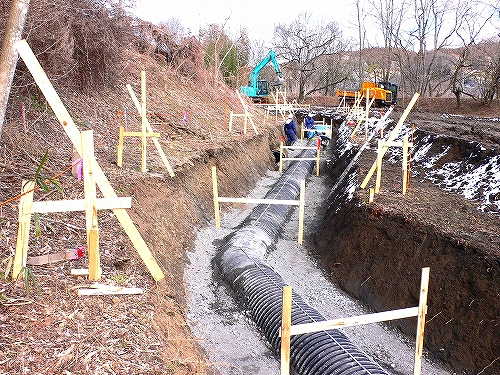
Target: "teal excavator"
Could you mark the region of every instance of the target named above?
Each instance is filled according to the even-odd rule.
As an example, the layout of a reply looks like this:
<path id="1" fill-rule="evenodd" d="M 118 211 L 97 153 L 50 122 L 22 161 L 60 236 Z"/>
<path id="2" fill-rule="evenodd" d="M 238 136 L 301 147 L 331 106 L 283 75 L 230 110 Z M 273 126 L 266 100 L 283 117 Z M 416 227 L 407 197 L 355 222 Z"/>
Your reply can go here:
<path id="1" fill-rule="evenodd" d="M 276 58 L 276 56 L 273 50 L 270 50 L 269 54 L 254 68 L 250 75 L 249 79 L 248 86 L 241 86 L 241 93 L 248 97 L 252 98 L 253 101 L 259 103 L 268 103 L 269 87 L 269 82 L 265 80 L 259 80 L 258 76 L 261 70 L 270 62 L 272 62 L 275 71 L 278 77 L 278 81 L 270 84 L 275 87 L 284 83 L 283 76 Z"/>

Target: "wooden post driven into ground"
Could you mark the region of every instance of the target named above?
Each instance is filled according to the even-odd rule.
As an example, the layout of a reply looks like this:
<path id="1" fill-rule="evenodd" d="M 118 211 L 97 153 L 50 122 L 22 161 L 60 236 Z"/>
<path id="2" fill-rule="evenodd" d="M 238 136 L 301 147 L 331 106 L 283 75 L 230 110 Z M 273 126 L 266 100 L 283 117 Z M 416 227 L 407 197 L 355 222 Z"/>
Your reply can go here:
<path id="1" fill-rule="evenodd" d="M 19 205 L 18 233 L 17 236 L 16 249 L 12 272 L 12 278 L 16 280 L 20 273 L 22 268 L 26 266 L 28 244 L 29 238 L 29 234 L 32 211 L 34 181 L 25 181 L 22 182 L 22 187 L 21 192 L 22 194 Z"/>
<path id="2" fill-rule="evenodd" d="M 423 345 L 424 341 L 425 319 L 427 312 L 427 301 L 429 286 L 429 282 L 430 268 L 422 268 L 422 273 L 420 290 L 420 294 L 418 310 L 418 315 L 416 339 L 415 361 L 414 368 L 414 375 L 420 375 L 422 366 Z"/>
<path id="3" fill-rule="evenodd" d="M 79 154 L 83 154 L 81 138 L 81 134 L 49 80 L 32 51 L 25 40 L 16 43 L 16 48 L 35 80 L 40 89 L 49 103 L 57 118 Z M 164 278 L 164 274 L 132 221 L 127 211 L 121 208 L 113 208 L 114 213 L 147 267 L 154 279 L 158 281 Z M 113 188 L 109 182 L 100 166 L 94 158 L 92 165 L 94 178 L 100 190 L 105 198 L 118 198 Z"/>
<path id="4" fill-rule="evenodd" d="M 290 333 L 291 324 L 292 302 L 292 286 L 285 286 L 283 289 L 283 300 L 282 315 L 281 338 L 281 375 L 289 375 L 290 373 L 290 340 L 291 340 Z"/>
<path id="5" fill-rule="evenodd" d="M 141 170 L 144 174 L 147 170 L 146 165 L 146 150 L 147 146 L 146 129 L 147 116 L 146 111 L 146 78 L 145 71 L 141 71 L 141 112 L 140 110 L 141 116 Z"/>
<path id="6" fill-rule="evenodd" d="M 420 291 L 419 306 L 357 316 L 317 322 L 291 325 L 292 290 L 290 286 L 285 286 L 283 292 L 282 324 L 279 334 L 281 337 L 281 375 L 288 375 L 290 366 L 290 342 L 291 336 L 302 334 L 306 334 L 372 323 L 375 323 L 418 316 L 414 371 L 414 375 L 421 375 L 421 367 L 423 348 L 423 341 L 425 322 L 425 316 L 427 312 L 427 300 L 430 268 L 423 268 L 422 271 Z M 285 293 L 285 287 L 289 289 Z"/>
<path id="7" fill-rule="evenodd" d="M 81 132 L 83 155 L 82 154 L 85 198 L 85 208 L 87 239 L 87 248 L 89 263 L 89 280 L 95 281 L 100 280 L 102 272 L 100 264 L 99 243 L 99 235 L 96 200 L 96 184 L 93 175 L 93 169 L 94 151 L 93 130 Z"/>
<path id="8" fill-rule="evenodd" d="M 292 205 L 299 206 L 299 220 L 298 239 L 298 243 L 302 245 L 303 239 L 303 234 L 305 210 L 305 180 L 301 180 L 300 195 L 299 200 L 284 200 L 260 198 L 242 198 L 222 197 L 218 196 L 218 190 L 217 179 L 216 166 L 212 166 L 212 174 L 213 196 L 216 227 L 220 229 L 220 209 L 219 204 L 220 202 L 233 203 L 258 204 L 263 204 L 274 205 L 278 204 L 285 205 Z"/>
<path id="9" fill-rule="evenodd" d="M 159 138 L 160 134 L 154 132 L 145 112 L 145 73 L 141 75 L 141 90 L 142 104 L 137 98 L 130 84 L 126 85 L 127 89 L 134 104 L 138 112 L 141 116 L 141 124 L 142 132 L 124 132 L 121 126 L 120 131 L 120 138 L 117 165 L 121 166 L 121 158 L 122 152 L 120 149 L 120 144 L 123 150 L 123 137 L 128 136 L 137 137 L 141 137 L 141 145 L 145 137 L 151 137 L 154 144 L 159 154 L 171 177 L 176 176 L 166 157 L 157 138 Z M 145 154 L 142 160 L 143 167 L 144 169 L 145 158 Z M 144 145 L 143 149 L 145 153 L 146 148 Z"/>

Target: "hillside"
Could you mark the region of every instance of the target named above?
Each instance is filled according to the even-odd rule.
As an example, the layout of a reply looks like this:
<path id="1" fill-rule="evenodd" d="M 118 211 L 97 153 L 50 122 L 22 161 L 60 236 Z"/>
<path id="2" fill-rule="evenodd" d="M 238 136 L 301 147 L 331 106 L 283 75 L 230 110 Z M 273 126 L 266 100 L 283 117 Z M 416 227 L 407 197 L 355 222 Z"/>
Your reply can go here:
<path id="1" fill-rule="evenodd" d="M 244 136 L 242 122 L 236 122 L 232 133 L 228 132 L 229 112 L 242 113 L 243 109 L 234 91 L 215 78 L 200 65 L 193 71 L 174 70 L 159 56 L 126 50 L 121 53 L 120 74 L 105 86 L 101 85 L 82 91 L 64 79 L 52 79 L 50 63 L 40 54 L 42 67 L 49 67 L 47 74 L 79 130 L 94 130 L 95 155 L 117 195 L 133 197 L 130 216 L 165 274 L 165 279 L 155 282 L 111 211 L 99 212 L 99 231 L 103 284 L 142 287 L 145 293 L 137 296 L 78 297 L 77 288 L 90 284 L 82 278 L 69 275 L 72 268 L 87 268 L 87 258 L 33 267 L 35 285 L 30 285 L 28 296 L 22 282 L 12 283 L 2 278 L 0 285 L 1 295 L 7 299 L 0 304 L 1 348 L 0 373 L 161 373 L 189 374 L 210 372 L 210 366 L 187 327 L 184 302 L 183 269 L 196 227 L 206 225 L 213 213 L 210 166 L 220 164 L 226 187 L 245 193 L 273 161 L 270 149 L 279 142 L 275 127 L 263 126 L 263 115 L 254 108 L 249 108 L 261 133 L 258 137 L 252 131 Z M 63 193 L 49 183 L 50 193 L 38 188 L 34 193 L 34 201 L 83 198 L 83 182 L 71 175 L 72 144 L 21 60 L 17 72 L 1 142 L 1 218 L 0 255 L 3 275 L 8 268 L 7 261 L 16 247 L 19 196 L 23 180 L 33 180 L 46 150 L 49 156 L 39 174 L 43 179 L 57 177 Z M 56 253 L 86 244 L 85 213 L 70 212 L 39 215 L 40 233 L 36 233 L 33 221 L 29 242 L 29 257 Z M 147 173 L 141 173 L 140 139 L 125 138 L 122 169 L 116 166 L 119 124 L 127 131 L 140 131 L 141 122 L 126 88 L 129 83 L 140 99 L 142 70 L 146 70 L 148 115 L 154 131 L 161 133 L 159 142 L 175 172 L 175 177 L 170 177 L 156 149 L 149 140 L 147 152 Z M 254 163 L 239 163 L 248 148 L 257 151 Z"/>

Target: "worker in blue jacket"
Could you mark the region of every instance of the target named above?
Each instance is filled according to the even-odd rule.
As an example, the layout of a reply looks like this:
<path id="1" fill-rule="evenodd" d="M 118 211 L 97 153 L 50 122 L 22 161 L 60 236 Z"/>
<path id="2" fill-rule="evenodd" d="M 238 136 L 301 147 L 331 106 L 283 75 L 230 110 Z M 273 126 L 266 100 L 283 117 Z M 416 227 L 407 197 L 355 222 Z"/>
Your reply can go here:
<path id="1" fill-rule="evenodd" d="M 305 128 L 308 129 L 316 129 L 314 123 L 315 123 L 312 112 L 311 114 L 310 112 L 307 117 L 306 115 L 305 122 Z M 316 135 L 316 131 L 309 131 L 305 134 L 308 139 L 309 139 Z"/>
<path id="2" fill-rule="evenodd" d="M 290 147 L 291 146 L 295 143 L 296 139 L 296 131 L 297 133 L 296 125 L 293 119 L 293 115 L 289 114 L 286 121 L 285 120 L 284 131 L 287 138 L 287 143 Z"/>

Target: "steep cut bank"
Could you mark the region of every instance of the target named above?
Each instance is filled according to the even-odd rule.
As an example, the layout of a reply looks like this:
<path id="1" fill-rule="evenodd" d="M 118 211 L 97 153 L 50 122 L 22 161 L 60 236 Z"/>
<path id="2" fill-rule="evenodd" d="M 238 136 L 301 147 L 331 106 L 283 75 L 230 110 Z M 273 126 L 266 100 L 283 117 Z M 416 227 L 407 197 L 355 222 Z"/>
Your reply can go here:
<path id="1" fill-rule="evenodd" d="M 352 296 L 363 301 L 376 311 L 381 311 L 418 305 L 418 283 L 422 267 L 430 267 L 431 273 L 425 341 L 425 347 L 433 356 L 462 374 L 500 374 L 500 364 L 498 360 L 500 327 L 500 261 L 496 247 L 498 239 L 498 216 L 477 211 L 476 205 L 459 195 L 444 192 L 426 181 L 412 180 L 410 191 L 404 198 L 400 192 L 401 164 L 384 163 L 383 189 L 372 204 L 368 204 L 368 193 L 363 190 L 356 190 L 374 159 L 374 151 L 365 153 L 341 186 L 330 194 L 327 211 L 316 240 L 316 255 L 332 281 Z M 356 151 L 352 148 L 341 155 L 332 155 L 329 171 L 332 182 L 342 173 Z M 393 324 L 412 337 L 415 335 L 416 319 L 406 319 Z M 471 227 L 483 228 L 471 234 Z"/>

